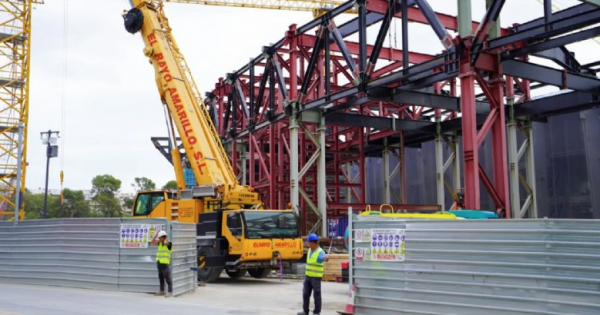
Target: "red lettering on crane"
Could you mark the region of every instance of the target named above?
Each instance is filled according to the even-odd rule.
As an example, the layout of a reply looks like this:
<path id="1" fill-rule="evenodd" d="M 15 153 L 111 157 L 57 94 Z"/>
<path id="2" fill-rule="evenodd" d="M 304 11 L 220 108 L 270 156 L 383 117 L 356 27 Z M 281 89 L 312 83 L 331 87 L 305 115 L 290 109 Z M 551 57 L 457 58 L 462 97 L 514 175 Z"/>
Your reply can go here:
<path id="1" fill-rule="evenodd" d="M 204 174 L 203 169 L 204 168 L 207 166 L 206 163 L 200 163 L 202 164 L 197 164 L 198 170 L 199 170 L 201 175 L 203 175 Z"/>
<path id="2" fill-rule="evenodd" d="M 152 33 L 148 35 L 147 38 L 151 46 L 152 46 L 157 43 L 157 41 L 156 37 L 154 33 Z"/>
<path id="3" fill-rule="evenodd" d="M 191 136 L 190 138 L 189 136 L 188 142 L 192 145 L 196 143 L 197 143 L 197 139 L 193 136 Z"/>
<path id="4" fill-rule="evenodd" d="M 174 94 L 174 96 L 172 93 L 171 97 L 173 101 L 174 104 L 176 105 L 181 103 L 181 99 L 179 95 L 178 94 Z M 178 109 L 177 111 L 179 112 L 180 110 Z"/>
<path id="5" fill-rule="evenodd" d="M 162 53 L 158 53 L 154 55 L 154 56 L 157 61 L 159 60 L 163 60 L 164 58 L 163 54 Z"/>
<path id="6" fill-rule="evenodd" d="M 203 158 L 203 154 L 200 152 L 196 152 L 194 155 L 195 160 L 198 160 Z"/>

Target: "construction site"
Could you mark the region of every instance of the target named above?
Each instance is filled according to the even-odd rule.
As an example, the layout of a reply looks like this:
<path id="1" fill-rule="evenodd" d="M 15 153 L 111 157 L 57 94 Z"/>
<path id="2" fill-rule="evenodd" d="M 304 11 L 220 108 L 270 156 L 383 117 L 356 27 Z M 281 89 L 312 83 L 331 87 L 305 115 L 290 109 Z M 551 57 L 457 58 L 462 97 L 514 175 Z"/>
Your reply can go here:
<path id="1" fill-rule="evenodd" d="M 570 315 L 600 315 L 600 77 L 600 0 L 287 0 L 118 0 L 125 10 L 113 12 L 114 2 L 83 15 L 75 13 L 89 1 L 61 0 L 63 18 L 36 27 L 36 16 L 48 7 L 59 13 L 54 0 L 0 0 L 0 159 L 0 271 L 0 314 L 144 314 L 160 312 L 184 314 L 269 314 Z M 47 218 L 50 159 L 59 157 L 59 132 L 65 137 L 65 103 L 81 108 L 68 113 L 83 129 L 69 131 L 69 138 L 88 138 L 83 146 L 68 145 L 80 166 L 70 177 L 84 176 L 83 170 L 102 172 L 113 167 L 166 169 L 177 188 L 138 188 L 126 212 L 111 215 L 69 215 Z M 41 130 L 45 168 L 43 218 L 27 216 L 31 183 L 43 183 L 42 165 L 28 153 Z M 36 55 L 46 61 L 58 56 L 48 24 L 63 24 L 62 63 L 36 77 Z M 179 38 L 179 26 L 193 28 L 192 37 L 219 38 L 196 46 Z M 75 84 L 48 92 L 69 73 L 90 72 L 89 81 L 77 76 Z M 63 100 L 60 120 L 43 107 L 55 96 Z M 104 192 L 95 185 L 89 193 L 96 207 L 103 208 L 102 193 L 114 199 L 114 192 Z M 127 69 L 114 60 L 100 60 L 91 52 L 104 50 L 126 60 Z M 108 7 L 113 24 L 109 29 L 95 27 Z M 116 129 L 136 145 L 108 139 Z M 102 99 L 86 93 L 82 85 L 101 90 Z M 63 184 L 61 160 L 59 207 L 64 208 Z M 100 150 L 113 150 L 112 156 L 91 158 Z M 140 142 L 154 153 L 150 158 L 137 147 Z M 60 132 L 38 127 L 61 124 Z M 220 76 L 206 78 L 211 69 L 220 69 Z M 262 18 L 243 31 L 235 28 Z M 68 49 L 69 41 L 76 41 L 78 49 Z"/>

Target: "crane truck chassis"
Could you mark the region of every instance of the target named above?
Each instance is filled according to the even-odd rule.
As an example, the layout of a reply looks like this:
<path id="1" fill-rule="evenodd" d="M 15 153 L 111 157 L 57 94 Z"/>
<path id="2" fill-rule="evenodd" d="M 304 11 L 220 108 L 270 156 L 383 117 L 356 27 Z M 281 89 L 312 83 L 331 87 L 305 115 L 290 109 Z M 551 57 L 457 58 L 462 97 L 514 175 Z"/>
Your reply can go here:
<path id="1" fill-rule="evenodd" d="M 176 194 L 165 191 L 144 191 L 137 194 L 132 211 L 132 218 L 166 218 L 171 221 L 197 223 L 198 279 L 204 282 L 214 282 L 224 270 L 233 278 L 245 275 L 246 271 L 255 278 L 266 277 L 272 269 L 282 264 L 287 265 L 302 258 L 304 254 L 303 242 L 299 232 L 297 215 L 292 210 L 263 210 L 258 195 L 251 187 L 240 185 L 237 180 L 206 108 L 197 89 L 186 62 L 174 39 L 160 0 L 129 0 L 132 8 L 123 14 L 125 29 L 132 34 L 140 33 L 145 44 L 143 52 L 155 69 L 155 79 L 161 99 L 167 110 L 171 143 L 176 143 L 175 128 L 180 136 L 187 161 L 194 173 L 197 185 L 188 190 L 184 179 L 180 148 L 174 145 L 171 153 L 179 190 Z"/>

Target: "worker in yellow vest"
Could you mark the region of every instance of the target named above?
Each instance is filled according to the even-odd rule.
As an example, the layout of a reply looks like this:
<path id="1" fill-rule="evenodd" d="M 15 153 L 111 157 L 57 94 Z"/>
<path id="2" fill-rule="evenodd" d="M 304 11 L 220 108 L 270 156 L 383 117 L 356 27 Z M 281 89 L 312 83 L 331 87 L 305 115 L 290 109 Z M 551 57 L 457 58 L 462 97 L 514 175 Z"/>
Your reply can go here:
<path id="1" fill-rule="evenodd" d="M 172 296 L 172 282 L 170 268 L 170 264 L 172 249 L 172 243 L 168 241 L 167 233 L 164 231 L 160 231 L 157 235 L 157 237 L 153 239 L 152 244 L 158 246 L 158 249 L 156 257 L 158 273 L 160 285 L 160 291 L 154 295 L 158 296 L 163 296 L 168 297 Z M 168 286 L 168 292 L 169 293 L 165 294 L 165 281 Z"/>
<path id="2" fill-rule="evenodd" d="M 318 244 L 319 240 L 318 236 L 312 232 L 308 237 L 308 244 L 310 248 L 308 252 L 304 284 L 303 285 L 303 311 L 297 313 L 300 315 L 309 315 L 309 306 L 311 293 L 314 292 L 314 306 L 313 315 L 319 315 L 321 311 L 322 300 L 321 299 L 321 282 L 324 271 L 324 263 L 328 261 L 328 257 L 323 249 Z"/>

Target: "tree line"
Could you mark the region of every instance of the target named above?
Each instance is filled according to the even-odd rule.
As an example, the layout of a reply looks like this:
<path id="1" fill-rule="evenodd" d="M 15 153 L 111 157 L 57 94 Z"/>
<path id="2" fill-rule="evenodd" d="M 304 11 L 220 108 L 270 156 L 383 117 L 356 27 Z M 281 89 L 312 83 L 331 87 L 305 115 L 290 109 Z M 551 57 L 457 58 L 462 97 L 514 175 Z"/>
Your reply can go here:
<path id="1" fill-rule="evenodd" d="M 93 217 L 118 217 L 127 216 L 123 213 L 121 204 L 117 196 L 118 191 L 121 189 L 122 181 L 111 175 L 106 174 L 97 176 L 92 179 L 91 202 L 88 202 L 85 198 L 84 192 L 80 190 L 73 190 L 66 188 L 63 191 L 63 203 L 61 204 L 60 196 L 48 195 L 47 206 L 47 218 L 70 218 Z M 34 194 L 26 189 L 25 200 L 25 219 L 43 219 L 44 194 Z M 151 190 L 156 189 L 156 184 L 151 180 L 145 177 L 135 178 L 131 186 L 137 191 Z M 165 184 L 161 189 L 177 189 L 177 182 L 173 180 Z M 132 208 L 134 199 L 125 199 L 123 206 L 130 209 Z"/>

